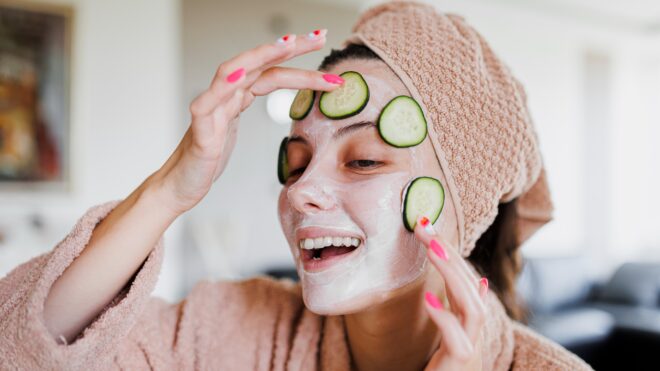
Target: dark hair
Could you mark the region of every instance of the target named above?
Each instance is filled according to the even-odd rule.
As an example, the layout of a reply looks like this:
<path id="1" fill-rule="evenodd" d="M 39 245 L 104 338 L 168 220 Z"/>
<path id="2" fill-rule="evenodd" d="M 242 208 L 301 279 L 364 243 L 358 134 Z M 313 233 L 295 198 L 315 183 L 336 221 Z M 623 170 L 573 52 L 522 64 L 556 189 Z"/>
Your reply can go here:
<path id="1" fill-rule="evenodd" d="M 512 318 L 523 321 L 525 316 L 524 307 L 517 294 L 515 287 L 516 279 L 522 268 L 522 258 L 520 254 L 515 221 L 516 199 L 506 203 L 500 203 L 498 207 L 498 213 L 494 221 L 478 240 L 468 259 L 475 267 L 480 274 L 488 278 L 491 289 L 495 292 L 505 308 L 508 315 Z M 351 59 L 382 59 L 367 46 L 349 43 L 344 49 L 332 49 L 329 55 L 324 58 L 317 69 L 326 71 L 330 69 L 341 61 Z"/>
<path id="2" fill-rule="evenodd" d="M 372 59 L 381 60 L 381 58 L 369 48 L 363 45 L 350 43 L 344 49 L 332 49 L 330 54 L 324 58 L 318 68 L 318 70 L 322 70 L 327 71 L 340 62 L 344 60 L 353 59 L 365 59 L 367 60 Z"/>
<path id="3" fill-rule="evenodd" d="M 479 238 L 468 259 L 482 275 L 488 278 L 492 288 L 504 306 L 507 313 L 511 318 L 525 322 L 527 314 L 525 304 L 516 292 L 516 279 L 522 269 L 522 256 L 519 249 L 520 243 L 517 238 L 516 209 L 517 198 L 509 202 L 499 204 L 496 218 L 488 228 Z"/>

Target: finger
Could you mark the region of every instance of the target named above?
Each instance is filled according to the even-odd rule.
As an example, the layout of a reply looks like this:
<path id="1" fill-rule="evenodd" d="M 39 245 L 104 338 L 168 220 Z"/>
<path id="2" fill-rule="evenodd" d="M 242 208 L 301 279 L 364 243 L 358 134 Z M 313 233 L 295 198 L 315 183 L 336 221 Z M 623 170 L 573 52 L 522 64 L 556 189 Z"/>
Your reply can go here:
<path id="1" fill-rule="evenodd" d="M 432 320 L 438 327 L 442 335 L 442 343 L 441 347 L 445 347 L 443 350 L 446 355 L 461 361 L 467 361 L 471 358 L 474 348 L 470 339 L 459 322 L 457 317 L 449 311 L 445 310 L 436 296 L 430 292 L 426 292 L 425 297 L 425 306 L 428 313 Z"/>
<path id="2" fill-rule="evenodd" d="M 453 248 L 447 247 L 448 245 L 437 235 L 429 235 L 427 230 L 430 223 L 427 218 L 421 217 L 414 228 L 415 236 L 428 247 L 427 255 L 432 264 L 436 267 L 445 280 L 446 291 L 452 310 L 459 315 L 461 322 L 471 339 L 475 339 L 478 335 L 485 319 L 485 307 L 480 297 L 476 280 L 472 275 L 468 275 L 461 271 L 460 264 L 466 264 L 460 255 L 452 252 Z"/>
<path id="3" fill-rule="evenodd" d="M 327 30 L 323 29 L 314 38 L 302 37 L 300 41 L 296 41 L 299 37 L 290 34 L 286 42 L 280 42 L 281 37 L 277 42 L 262 45 L 250 50 L 245 51 L 223 63 L 219 66 L 209 88 L 191 103 L 190 111 L 194 115 L 201 115 L 210 114 L 223 99 L 228 99 L 238 88 L 244 88 L 254 81 L 261 71 L 274 65 L 285 61 L 299 55 L 322 48 L 325 42 Z"/>
<path id="4" fill-rule="evenodd" d="M 458 249 L 449 247 L 451 248 L 446 249 L 447 257 L 454 262 L 455 262 L 460 274 L 464 276 L 466 280 L 476 278 L 473 270 L 468 265 L 464 258 L 459 254 Z M 421 231 L 426 232 L 421 234 L 416 233 L 417 238 L 423 239 L 429 242 L 434 238 L 438 240 L 443 245 L 449 245 L 448 242 L 444 241 L 441 236 L 437 236 L 434 228 L 427 217 L 423 216 L 418 219 L 418 224 L 422 227 Z"/>
<path id="5" fill-rule="evenodd" d="M 217 106 L 210 114 L 192 121 L 193 137 L 193 143 L 200 148 L 206 148 L 216 142 L 219 133 L 223 131 L 226 133 L 230 126 L 231 120 L 239 114 L 244 95 L 243 91 L 240 91 L 223 104 Z"/>
<path id="6" fill-rule="evenodd" d="M 330 91 L 338 88 L 341 84 L 328 81 L 324 78 L 325 73 L 320 71 L 305 70 L 301 69 L 284 67 L 271 67 L 262 74 L 252 86 L 250 90 L 254 95 L 259 96 L 265 95 L 277 89 L 307 89 L 326 91 Z"/>
<path id="7" fill-rule="evenodd" d="M 485 300 L 489 287 L 489 283 L 487 278 L 486 277 L 482 277 L 479 281 L 479 290 L 480 296 L 482 300 Z"/>
<path id="8" fill-rule="evenodd" d="M 321 29 L 319 30 L 315 30 L 306 35 L 295 35 L 294 46 L 289 53 L 262 66 L 257 70 L 263 71 L 276 65 L 304 54 L 319 50 L 325 45 L 327 29 Z"/>
<path id="9" fill-rule="evenodd" d="M 431 240 L 436 240 L 437 246 L 435 252 L 441 255 L 440 257 L 449 262 L 449 267 L 455 271 L 459 276 L 463 278 L 463 282 L 472 282 L 476 280 L 476 277 L 473 271 L 463 257 L 459 254 L 457 249 L 449 245 L 441 236 L 437 235 L 433 227 L 428 218 L 423 216 L 418 219 L 418 222 L 415 227 L 415 234 L 417 238 L 423 242 L 427 247 L 431 247 Z M 471 293 L 476 294 L 472 297 L 475 299 L 478 298 L 479 290 L 467 290 Z"/>
<path id="10" fill-rule="evenodd" d="M 256 57 L 247 60 L 245 70 L 246 78 L 236 82 L 235 88 L 247 87 L 252 85 L 258 78 L 262 72 L 276 65 L 301 55 L 321 49 L 325 45 L 327 31 L 326 29 L 316 30 L 307 35 L 299 35 L 291 34 L 286 42 L 280 42 L 282 38 L 278 39 L 275 43 L 275 48 L 278 52 L 269 57 L 264 63 L 256 63 Z M 225 81 L 221 79 L 214 79 L 220 88 Z M 231 60 L 225 63 L 233 63 L 237 66 L 241 65 L 239 60 L 236 64 Z M 272 47 L 272 44 L 266 44 L 266 47 Z M 284 53 L 279 53 L 280 49 L 284 49 Z M 216 87 L 212 84 L 212 90 Z"/>

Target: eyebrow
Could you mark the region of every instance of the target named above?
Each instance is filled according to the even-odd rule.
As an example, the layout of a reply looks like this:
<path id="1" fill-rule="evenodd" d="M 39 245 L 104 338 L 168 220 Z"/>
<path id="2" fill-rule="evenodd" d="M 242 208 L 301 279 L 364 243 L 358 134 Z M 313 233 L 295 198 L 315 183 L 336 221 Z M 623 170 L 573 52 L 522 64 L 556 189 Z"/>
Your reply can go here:
<path id="1" fill-rule="evenodd" d="M 351 133 L 365 128 L 372 127 L 376 127 L 376 123 L 369 121 L 362 121 L 343 127 L 336 131 L 333 135 L 333 139 L 338 139 Z"/>
<path id="2" fill-rule="evenodd" d="M 369 121 L 360 121 L 349 125 L 348 125 L 337 130 L 333 135 L 333 139 L 337 140 L 353 132 L 366 128 L 373 127 L 375 128 L 377 126 L 375 122 Z M 298 135 L 292 135 L 288 141 L 291 142 L 300 142 L 306 144 L 309 142 L 304 138 Z"/>

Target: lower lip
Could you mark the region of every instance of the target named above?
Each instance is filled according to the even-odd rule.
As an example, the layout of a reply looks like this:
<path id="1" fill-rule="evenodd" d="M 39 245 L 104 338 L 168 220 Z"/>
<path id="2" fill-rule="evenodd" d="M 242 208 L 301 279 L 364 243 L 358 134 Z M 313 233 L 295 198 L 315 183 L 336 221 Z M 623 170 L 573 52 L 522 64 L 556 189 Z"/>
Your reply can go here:
<path id="1" fill-rule="evenodd" d="M 301 253 L 300 259 L 302 260 L 304 270 L 307 272 L 319 272 L 329 268 L 330 267 L 341 262 L 341 261 L 351 257 L 355 255 L 358 250 L 363 246 L 361 242 L 360 245 L 352 251 L 348 253 L 333 256 L 328 258 L 315 260 L 315 259 L 304 260 Z"/>

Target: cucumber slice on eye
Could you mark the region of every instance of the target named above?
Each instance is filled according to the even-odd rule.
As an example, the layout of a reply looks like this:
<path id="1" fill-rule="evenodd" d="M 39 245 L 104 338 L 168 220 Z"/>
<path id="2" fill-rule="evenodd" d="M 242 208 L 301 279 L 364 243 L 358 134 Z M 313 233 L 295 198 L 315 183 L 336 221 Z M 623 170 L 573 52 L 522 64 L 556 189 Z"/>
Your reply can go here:
<path id="1" fill-rule="evenodd" d="M 292 120 L 301 120 L 306 117 L 311 110 L 313 103 L 315 99 L 315 91 L 310 89 L 300 89 L 297 93 L 294 99 L 290 108 L 289 115 Z"/>
<path id="2" fill-rule="evenodd" d="M 279 148 L 277 169 L 277 173 L 279 182 L 283 185 L 285 184 L 289 176 L 289 168 L 288 164 L 287 151 L 288 137 L 284 137 L 282 141 Z"/>
<path id="3" fill-rule="evenodd" d="M 369 99 L 369 89 L 367 83 L 360 73 L 353 71 L 346 71 L 340 75 L 345 81 L 340 87 L 330 92 L 322 92 L 319 102 L 319 109 L 325 116 L 331 119 L 343 119 L 357 114 L 363 110 Z"/>
<path id="4" fill-rule="evenodd" d="M 439 180 L 431 177 L 422 176 L 414 179 L 409 183 L 404 192 L 403 205 L 403 221 L 406 228 L 412 232 L 419 217 L 426 216 L 432 224 L 438 219 L 444 206 L 445 195 L 444 188 Z"/>
<path id="5" fill-rule="evenodd" d="M 384 141 L 389 144 L 396 147 L 402 148 L 414 146 L 419 144 L 427 137 L 427 123 L 420 105 L 411 97 L 402 95 L 394 98 L 384 107 L 379 116 L 378 123 L 378 131 Z"/>

